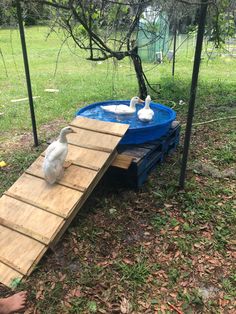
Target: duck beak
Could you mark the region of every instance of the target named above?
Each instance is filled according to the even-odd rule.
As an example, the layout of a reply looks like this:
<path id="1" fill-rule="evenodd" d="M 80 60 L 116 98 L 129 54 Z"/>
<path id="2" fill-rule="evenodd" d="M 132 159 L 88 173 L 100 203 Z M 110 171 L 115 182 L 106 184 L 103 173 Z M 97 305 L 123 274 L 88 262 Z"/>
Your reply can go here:
<path id="1" fill-rule="evenodd" d="M 138 103 L 143 103 L 145 101 L 139 98 L 138 101 Z"/>
<path id="2" fill-rule="evenodd" d="M 71 132 L 72 133 L 76 133 L 76 132 L 73 128 Z"/>

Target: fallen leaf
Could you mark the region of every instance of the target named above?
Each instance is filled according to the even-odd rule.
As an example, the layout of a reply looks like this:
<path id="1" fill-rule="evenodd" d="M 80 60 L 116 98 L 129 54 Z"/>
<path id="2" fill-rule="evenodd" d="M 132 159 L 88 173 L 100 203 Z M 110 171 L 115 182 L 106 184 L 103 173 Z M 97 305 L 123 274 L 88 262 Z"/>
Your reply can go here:
<path id="1" fill-rule="evenodd" d="M 214 265 L 219 265 L 220 264 L 218 260 L 212 259 L 208 259 L 208 262 Z"/>
<path id="2" fill-rule="evenodd" d="M 123 262 L 129 265 L 133 265 L 135 263 L 129 259 L 125 258 L 124 257 Z"/>
<path id="3" fill-rule="evenodd" d="M 180 255 L 180 251 L 177 251 L 174 256 L 174 258 L 176 258 Z"/>
<path id="4" fill-rule="evenodd" d="M 170 208 L 174 206 L 175 205 L 169 204 L 164 204 L 165 207 Z"/>
<path id="5" fill-rule="evenodd" d="M 178 231 L 180 227 L 178 224 L 177 226 L 173 228 L 174 231 Z"/>
<path id="6" fill-rule="evenodd" d="M 110 265 L 114 263 L 111 261 L 105 261 L 97 263 L 97 266 L 103 267 L 101 266 L 105 267 Z"/>
<path id="7" fill-rule="evenodd" d="M 73 292 L 73 296 L 77 297 L 81 297 L 81 291 L 78 287 L 77 289 L 74 289 Z"/>
<path id="8" fill-rule="evenodd" d="M 36 300 L 43 299 L 44 298 L 43 295 L 43 291 L 45 290 L 39 290 L 36 294 Z"/>
<path id="9" fill-rule="evenodd" d="M 120 307 L 121 313 L 124 314 L 129 313 L 130 307 L 128 300 L 124 297 L 121 302 Z"/>
<path id="10" fill-rule="evenodd" d="M 149 246 L 153 243 L 151 242 L 146 242 L 145 241 L 144 246 Z"/>
<path id="11" fill-rule="evenodd" d="M 59 280 L 60 282 L 64 281 L 65 277 L 66 279 L 66 274 L 61 274 L 60 272 L 59 276 Z"/>
<path id="12" fill-rule="evenodd" d="M 63 305 L 67 307 L 67 308 L 71 308 L 72 306 L 69 302 L 65 301 L 63 301 Z"/>

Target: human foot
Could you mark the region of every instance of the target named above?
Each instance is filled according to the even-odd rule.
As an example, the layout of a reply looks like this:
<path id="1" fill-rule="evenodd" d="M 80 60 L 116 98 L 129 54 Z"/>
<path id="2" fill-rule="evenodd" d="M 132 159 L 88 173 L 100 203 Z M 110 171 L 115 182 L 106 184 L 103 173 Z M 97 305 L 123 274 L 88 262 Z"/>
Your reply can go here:
<path id="1" fill-rule="evenodd" d="M 14 313 L 20 311 L 24 309 L 26 304 L 26 299 L 27 295 L 26 291 L 23 291 L 6 298 L 0 299 L 0 314 L 9 314 Z"/>

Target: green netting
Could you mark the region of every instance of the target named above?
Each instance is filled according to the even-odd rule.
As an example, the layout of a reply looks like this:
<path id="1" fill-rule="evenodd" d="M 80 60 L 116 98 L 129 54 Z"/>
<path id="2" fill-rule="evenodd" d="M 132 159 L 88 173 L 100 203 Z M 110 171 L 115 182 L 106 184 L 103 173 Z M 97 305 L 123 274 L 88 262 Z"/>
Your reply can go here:
<path id="1" fill-rule="evenodd" d="M 160 54 L 158 53 L 161 52 L 163 56 L 168 52 L 169 30 L 169 25 L 167 17 L 165 14 L 158 13 L 155 18 L 148 13 L 144 18 L 140 20 L 138 34 L 137 39 L 139 55 L 143 61 L 152 62 L 156 62 Z"/>

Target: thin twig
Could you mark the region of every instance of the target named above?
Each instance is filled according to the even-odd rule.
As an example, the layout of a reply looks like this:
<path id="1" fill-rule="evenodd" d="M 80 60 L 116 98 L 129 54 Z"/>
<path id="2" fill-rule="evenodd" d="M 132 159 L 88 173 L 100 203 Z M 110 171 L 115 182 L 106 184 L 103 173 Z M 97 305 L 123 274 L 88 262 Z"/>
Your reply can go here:
<path id="1" fill-rule="evenodd" d="M 193 123 L 192 125 L 199 126 L 197 125 L 202 125 L 210 123 L 217 122 L 223 120 L 236 119 L 236 116 L 232 116 L 230 117 L 224 117 L 216 119 L 214 119 L 206 121 Z M 183 127 L 187 126 L 185 125 L 187 124 L 183 124 Z"/>
<path id="2" fill-rule="evenodd" d="M 166 303 L 179 314 L 183 314 L 183 312 L 181 311 L 176 307 L 169 302 Z"/>

